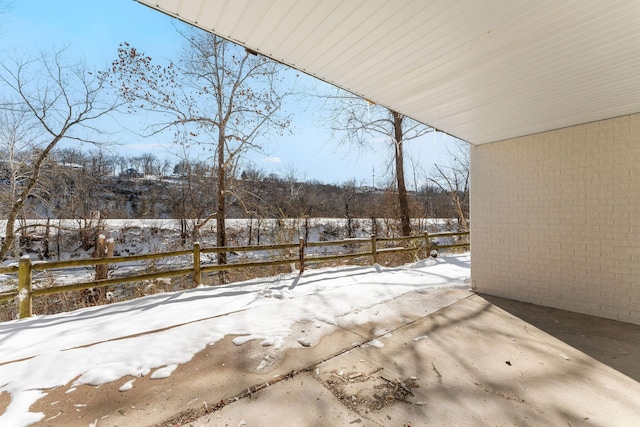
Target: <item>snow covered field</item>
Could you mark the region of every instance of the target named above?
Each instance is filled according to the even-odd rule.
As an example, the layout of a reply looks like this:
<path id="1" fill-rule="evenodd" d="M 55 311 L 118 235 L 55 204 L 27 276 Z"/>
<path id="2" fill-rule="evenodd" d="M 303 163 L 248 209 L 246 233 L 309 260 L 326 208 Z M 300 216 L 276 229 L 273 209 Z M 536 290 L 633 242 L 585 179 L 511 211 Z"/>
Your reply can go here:
<path id="1" fill-rule="evenodd" d="M 95 236 L 103 234 L 115 241 L 114 256 L 137 255 L 182 250 L 192 250 L 194 239 L 182 239 L 180 221 L 172 219 L 158 220 L 128 220 L 51 220 L 49 229 L 42 225 L 42 221 L 29 220 L 29 238 L 21 242 L 19 253 L 30 256 L 33 262 L 67 260 L 91 258 L 94 250 L 92 238 L 88 238 L 89 244 L 83 243 L 82 236 Z M 353 219 L 349 224 L 346 219 L 330 218 L 311 218 L 307 220 L 297 219 L 278 220 L 274 219 L 249 220 L 241 219 L 227 219 L 227 230 L 228 246 L 235 246 L 282 243 L 298 243 L 299 236 L 310 242 L 339 240 L 351 237 L 368 237 L 375 232 L 380 237 L 389 237 L 397 234 L 397 224 L 391 219 Z M 92 280 L 95 274 L 94 267 L 80 267 L 55 270 L 35 271 L 33 277 L 33 288 L 57 286 Z M 175 269 L 189 267 L 193 261 L 191 256 L 165 258 L 150 262 L 140 261 L 110 266 L 109 277 L 114 278 L 133 275 L 149 269 Z M 445 219 L 415 219 L 412 224 L 417 233 L 427 230 L 432 233 L 451 229 L 454 221 Z M 211 221 L 201 228 L 197 239 L 203 247 L 216 247 L 216 236 L 215 221 Z M 268 252 L 252 251 L 229 255 L 230 262 L 256 260 L 266 260 L 274 254 Z M 17 286 L 17 274 L 0 274 L 0 292 L 15 290 Z M 330 255 L 342 251 L 342 246 L 307 249 L 307 255 Z M 115 302 L 131 298 L 134 288 L 124 289 L 117 288 L 112 292 Z M 179 280 L 175 283 L 167 278 L 160 286 L 166 291 L 184 289 L 184 281 Z M 215 263 L 216 254 L 201 254 L 202 264 Z M 15 318 L 11 308 L 0 313 L 0 320 Z M 156 282 L 143 283 L 139 294 L 148 294 L 143 288 L 155 288 Z M 17 265 L 17 258 L 5 260 L 4 265 Z M 2 237 L 4 221 L 0 220 L 0 238 Z M 441 243 L 454 243 L 446 238 L 441 238 Z M 49 313 L 63 311 L 53 308 Z"/>
<path id="2" fill-rule="evenodd" d="M 134 378 L 125 380 L 124 376 L 166 378 L 180 364 L 188 362 L 196 353 L 227 335 L 239 335 L 233 341 L 238 346 L 250 340 L 259 340 L 263 346 L 278 349 L 292 342 L 302 346 L 314 346 L 320 337 L 312 331 L 292 338 L 292 326 L 298 322 L 310 321 L 321 331 L 323 325 L 334 325 L 339 317 L 347 315 L 356 323 L 363 324 L 371 319 L 358 315 L 362 310 L 412 291 L 441 287 L 469 287 L 470 255 L 466 253 L 441 257 L 393 268 L 371 266 L 311 269 L 299 276 L 294 273 L 222 286 L 206 287 L 177 292 L 158 294 L 126 302 L 89 308 L 67 313 L 0 323 L 0 394 L 9 393 L 12 401 L 0 418 L 1 426 L 26 426 L 43 419 L 43 413 L 29 413 L 29 406 L 47 394 L 47 389 L 69 385 L 66 393 L 73 393 L 75 386 L 83 384 L 99 385 L 120 380 L 120 391 L 126 391 L 136 386 Z M 380 313 L 380 322 L 393 313 Z M 267 359 L 254 368 L 260 370 Z"/>
<path id="3" fill-rule="evenodd" d="M 181 228 L 186 228 L 187 233 L 192 231 L 194 224 L 201 221 L 188 220 L 182 224 L 176 219 L 133 219 L 79 220 L 59 220 L 55 219 L 50 221 L 48 241 L 53 261 L 91 257 L 92 248 L 82 250 L 79 234 L 84 230 L 97 229 L 108 238 L 113 238 L 116 242 L 115 255 L 129 255 L 182 249 Z M 306 220 L 293 218 L 284 220 L 270 219 L 226 219 L 228 246 L 239 245 L 286 243 L 297 243 L 299 237 L 303 237 L 308 241 L 319 241 L 338 240 L 350 237 L 367 237 L 374 233 L 381 237 L 389 237 L 400 230 L 396 220 L 385 218 L 353 218 L 349 225 L 346 219 L 334 218 L 310 218 Z M 46 229 L 44 220 L 27 220 L 19 225 L 29 227 L 29 235 L 31 246 L 21 248 L 23 252 L 31 255 L 34 260 L 38 259 L 37 254 L 41 252 Z M 423 219 L 412 219 L 412 225 L 416 233 L 445 231 L 455 227 L 455 220 L 443 219 Z M 197 240 L 204 246 L 216 246 L 216 228 L 214 219 L 201 228 Z M 4 237 L 6 220 L 0 220 L 0 238 Z M 191 238 L 187 238 L 186 247 L 191 248 Z M 346 232 L 350 225 L 352 236 Z"/>

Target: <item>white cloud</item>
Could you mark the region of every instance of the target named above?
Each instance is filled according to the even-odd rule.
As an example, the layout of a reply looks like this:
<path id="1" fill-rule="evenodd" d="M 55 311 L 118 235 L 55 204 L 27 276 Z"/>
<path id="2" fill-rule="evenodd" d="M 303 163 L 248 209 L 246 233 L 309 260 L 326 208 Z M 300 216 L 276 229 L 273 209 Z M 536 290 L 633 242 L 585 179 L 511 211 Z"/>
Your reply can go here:
<path id="1" fill-rule="evenodd" d="M 279 157 L 275 156 L 269 156 L 271 157 L 266 157 L 263 161 L 266 163 L 281 163 L 281 159 Z"/>

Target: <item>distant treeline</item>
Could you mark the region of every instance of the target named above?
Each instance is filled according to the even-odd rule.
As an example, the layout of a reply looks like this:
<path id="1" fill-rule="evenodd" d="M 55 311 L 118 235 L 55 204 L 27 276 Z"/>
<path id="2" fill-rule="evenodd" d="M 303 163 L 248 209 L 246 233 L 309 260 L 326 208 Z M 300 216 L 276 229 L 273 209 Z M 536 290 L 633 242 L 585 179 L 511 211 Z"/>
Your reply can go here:
<path id="1" fill-rule="evenodd" d="M 42 171 L 41 183 L 29 199 L 23 213 L 24 218 L 88 218 L 99 212 L 101 217 L 117 219 L 208 218 L 216 213 L 216 172 L 207 162 L 184 160 L 174 164 L 161 160 L 151 154 L 128 158 L 101 152 L 86 153 L 73 149 L 57 151 Z M 315 217 L 344 218 L 397 217 L 397 199 L 394 188 L 375 188 L 350 182 L 339 185 L 326 184 L 316 181 L 300 181 L 294 176 L 281 177 L 250 168 L 245 168 L 233 174 L 226 184 L 227 218 L 294 218 Z M 417 191 L 409 192 L 411 216 L 415 218 L 456 218 L 457 214 L 449 193 L 436 186 L 426 185 Z M 3 163 L 0 167 L 0 198 L 11 198 L 21 184 L 19 169 Z M 6 215 L 4 202 L 0 206 L 0 215 Z M 21 164 L 28 168 L 28 161 Z"/>

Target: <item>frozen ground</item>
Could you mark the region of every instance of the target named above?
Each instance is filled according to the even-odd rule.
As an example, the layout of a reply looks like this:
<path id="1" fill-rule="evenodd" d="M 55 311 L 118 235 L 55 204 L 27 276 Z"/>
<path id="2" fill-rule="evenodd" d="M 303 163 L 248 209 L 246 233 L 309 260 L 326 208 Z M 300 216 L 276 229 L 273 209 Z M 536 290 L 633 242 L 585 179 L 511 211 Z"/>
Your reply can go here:
<path id="1" fill-rule="evenodd" d="M 203 220 L 188 220 L 182 224 L 179 220 L 171 219 L 157 220 L 153 219 L 91 220 L 56 220 L 50 221 L 48 230 L 44 225 L 43 220 L 25 220 L 20 226 L 29 226 L 29 232 L 19 251 L 31 255 L 35 261 L 42 254 L 44 241 L 48 241 L 50 257 L 47 261 L 54 261 L 90 257 L 94 247 L 82 249 L 81 234 L 89 234 L 93 231 L 115 240 L 115 255 L 129 255 L 191 248 L 194 239 L 191 235 L 195 224 Z M 347 219 L 331 218 L 310 218 L 306 220 L 300 219 L 286 219 L 282 220 L 270 219 L 226 219 L 228 246 L 282 243 L 297 243 L 300 236 L 311 242 L 344 239 L 348 237 L 368 237 L 375 232 L 379 237 L 389 237 L 398 231 L 398 227 L 394 220 L 382 218 L 374 219 L 356 218 L 351 221 L 351 236 L 347 234 L 348 224 Z M 455 221 L 446 219 L 414 219 L 412 225 L 417 234 L 422 231 L 439 232 L 455 228 Z M 198 241 L 204 246 L 216 246 L 216 232 L 215 221 L 209 221 L 199 229 Z M 5 220 L 0 220 L 0 238 L 4 237 Z M 186 233 L 184 242 L 180 233 L 183 227 Z M 17 258 L 6 262 L 16 262 Z"/>
<path id="2" fill-rule="evenodd" d="M 367 323 L 368 318 L 358 319 L 358 313 L 371 306 L 420 289 L 442 287 L 466 287 L 470 273 L 470 254 L 440 257 L 395 268 L 386 268 L 379 266 L 330 268 L 305 271 L 303 275 L 290 274 L 215 287 L 204 287 L 180 292 L 159 294 L 121 303 L 89 308 L 69 313 L 18 320 L 0 324 L 0 398 L 10 396 L 10 402 L 0 417 L 0 425 L 25 426 L 41 420 L 44 414 L 29 412 L 29 407 L 53 388 L 70 384 L 68 393 L 74 393 L 74 386 L 85 384 L 99 385 L 121 380 L 120 391 L 136 387 L 135 380 L 125 380 L 124 376 L 160 378 L 168 377 L 178 365 L 188 362 L 196 353 L 227 335 L 237 335 L 233 343 L 240 346 L 250 340 L 259 340 L 263 346 L 283 347 L 287 341 L 302 346 L 314 346 L 320 337 L 311 330 L 293 337 L 292 326 L 298 322 L 313 322 L 319 332 L 325 324 L 335 324 L 337 318 L 346 314 L 355 322 Z M 381 317 L 393 315 L 380 312 Z"/>

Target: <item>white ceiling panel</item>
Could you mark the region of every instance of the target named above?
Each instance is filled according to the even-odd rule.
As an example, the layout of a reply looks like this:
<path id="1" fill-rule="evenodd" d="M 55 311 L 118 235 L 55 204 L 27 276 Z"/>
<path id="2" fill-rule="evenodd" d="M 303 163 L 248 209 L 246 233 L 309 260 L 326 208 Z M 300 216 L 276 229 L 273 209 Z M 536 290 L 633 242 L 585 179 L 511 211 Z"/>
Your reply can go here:
<path id="1" fill-rule="evenodd" d="M 480 144 L 628 114 L 640 112 L 640 2 L 628 0 L 433 0 L 136 0 L 141 3 L 233 41 L 472 143 Z"/>

